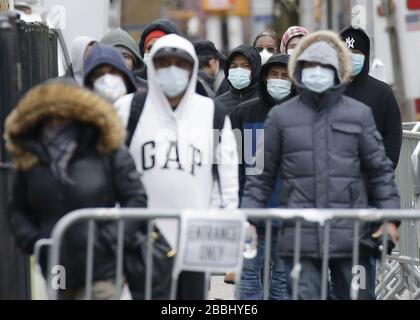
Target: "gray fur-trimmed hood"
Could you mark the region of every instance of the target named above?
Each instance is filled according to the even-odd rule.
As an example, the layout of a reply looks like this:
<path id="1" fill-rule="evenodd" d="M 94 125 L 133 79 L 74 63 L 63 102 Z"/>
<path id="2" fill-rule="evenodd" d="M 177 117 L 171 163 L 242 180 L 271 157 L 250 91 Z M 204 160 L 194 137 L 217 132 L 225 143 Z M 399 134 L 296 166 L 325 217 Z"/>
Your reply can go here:
<path id="1" fill-rule="evenodd" d="M 352 63 L 350 53 L 344 42 L 340 39 L 339 35 L 331 31 L 319 31 L 308 35 L 302 39 L 290 60 L 288 70 L 289 68 L 289 73 L 294 83 L 300 87 L 302 86 L 301 81 L 302 61 L 299 61 L 300 56 L 304 53 L 307 48 L 318 42 L 324 42 L 331 46 L 337 53 L 339 70 L 336 70 L 340 86 L 346 85 L 350 81 L 352 68 Z"/>

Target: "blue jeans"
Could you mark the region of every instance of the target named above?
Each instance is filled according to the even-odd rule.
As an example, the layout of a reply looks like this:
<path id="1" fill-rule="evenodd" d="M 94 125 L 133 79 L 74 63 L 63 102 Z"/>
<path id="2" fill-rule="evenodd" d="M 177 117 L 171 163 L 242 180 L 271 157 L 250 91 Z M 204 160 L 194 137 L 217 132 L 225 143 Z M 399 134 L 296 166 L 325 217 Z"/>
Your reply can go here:
<path id="1" fill-rule="evenodd" d="M 300 273 L 298 298 L 301 300 L 319 300 L 321 297 L 321 281 L 322 259 L 316 259 L 302 258 L 300 262 L 302 268 Z M 343 258 L 341 259 L 332 259 L 328 262 L 331 275 L 331 279 L 332 283 L 330 296 L 334 299 L 341 300 L 350 300 L 350 293 L 351 283 L 353 279 L 352 270 L 352 258 Z M 370 257 L 359 257 L 359 264 L 365 271 L 365 279 L 364 288 L 359 289 L 358 300 L 375 300 L 374 288 L 372 288 L 372 261 Z M 293 268 L 293 258 L 286 258 L 285 262 L 287 274 L 290 275 Z M 293 280 L 289 275 L 288 280 L 288 288 L 290 296 L 292 295 Z"/>
<path id="2" fill-rule="evenodd" d="M 262 284 L 265 243 L 264 233 L 259 232 L 258 242 L 257 255 L 254 259 L 244 259 L 243 269 L 241 275 L 240 283 L 238 288 L 240 300 L 263 300 L 263 288 Z M 277 239 L 278 229 L 273 227 L 271 253 L 271 276 L 269 286 L 270 284 L 270 300 L 288 300 L 289 298 L 287 291 L 287 277 L 285 271 L 284 262 L 278 257 L 277 250 Z"/>

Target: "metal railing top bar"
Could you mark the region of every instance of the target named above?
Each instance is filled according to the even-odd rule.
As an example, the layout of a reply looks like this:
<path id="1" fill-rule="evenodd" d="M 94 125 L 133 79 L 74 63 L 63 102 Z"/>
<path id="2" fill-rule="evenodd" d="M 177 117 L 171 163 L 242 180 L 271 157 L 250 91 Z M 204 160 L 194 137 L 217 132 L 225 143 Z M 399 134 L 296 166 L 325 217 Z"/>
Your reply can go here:
<path id="1" fill-rule="evenodd" d="M 408 138 L 419 139 L 420 137 L 420 132 L 414 131 L 403 131 L 403 134 L 404 138 Z"/>
<path id="2" fill-rule="evenodd" d="M 420 122 L 405 122 L 407 123 L 403 123 L 402 126 L 404 133 L 408 131 L 417 131 L 419 127 Z"/>
<path id="3" fill-rule="evenodd" d="M 234 210 L 214 210 L 214 212 L 220 212 L 225 214 L 227 211 L 233 214 L 238 213 L 246 215 L 248 219 L 256 220 L 277 219 L 284 219 L 289 220 L 304 219 L 310 222 L 317 222 L 321 223 L 333 219 L 353 219 L 363 221 L 380 221 L 406 219 L 420 219 L 420 210 L 404 209 L 393 209 L 389 210 L 373 209 L 236 209 Z M 104 209 L 81 209 L 72 212 L 63 217 L 56 225 L 52 233 L 52 237 L 64 227 L 81 219 L 110 220 L 117 220 L 124 219 L 128 220 L 141 218 L 144 219 L 176 219 L 181 217 L 181 210 L 137 209 L 133 208 L 127 209 L 116 208 Z"/>

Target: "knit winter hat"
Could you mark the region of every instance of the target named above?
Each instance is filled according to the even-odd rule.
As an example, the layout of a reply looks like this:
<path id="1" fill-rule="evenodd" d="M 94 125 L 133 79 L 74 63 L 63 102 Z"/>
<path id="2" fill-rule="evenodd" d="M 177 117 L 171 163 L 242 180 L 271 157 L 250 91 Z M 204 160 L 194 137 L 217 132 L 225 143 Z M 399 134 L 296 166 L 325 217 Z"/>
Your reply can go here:
<path id="1" fill-rule="evenodd" d="M 139 49 L 134 39 L 125 31 L 120 28 L 118 28 L 108 32 L 100 42 L 106 44 L 110 45 L 114 47 L 122 47 L 127 49 L 131 54 L 134 57 L 136 70 L 137 69 L 143 70 L 145 66 L 144 62 L 140 55 Z"/>

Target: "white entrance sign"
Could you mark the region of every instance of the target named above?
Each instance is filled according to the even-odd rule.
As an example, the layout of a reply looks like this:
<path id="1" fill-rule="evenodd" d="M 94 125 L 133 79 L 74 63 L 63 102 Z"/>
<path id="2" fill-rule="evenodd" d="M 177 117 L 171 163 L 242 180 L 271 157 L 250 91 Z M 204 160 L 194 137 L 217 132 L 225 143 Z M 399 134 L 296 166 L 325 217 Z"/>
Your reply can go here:
<path id="1" fill-rule="evenodd" d="M 242 266 L 245 231 L 245 219 L 243 215 L 239 213 L 231 214 L 230 212 L 228 216 L 222 212 L 206 213 L 201 213 L 183 212 L 181 222 L 181 236 L 177 262 L 177 270 L 211 272 L 226 272 L 230 270 L 240 270 Z"/>

